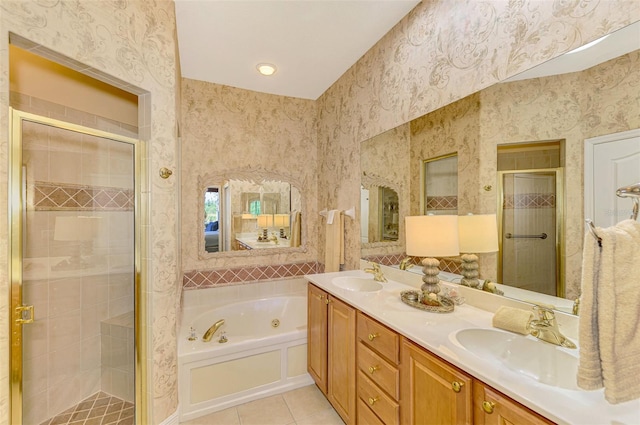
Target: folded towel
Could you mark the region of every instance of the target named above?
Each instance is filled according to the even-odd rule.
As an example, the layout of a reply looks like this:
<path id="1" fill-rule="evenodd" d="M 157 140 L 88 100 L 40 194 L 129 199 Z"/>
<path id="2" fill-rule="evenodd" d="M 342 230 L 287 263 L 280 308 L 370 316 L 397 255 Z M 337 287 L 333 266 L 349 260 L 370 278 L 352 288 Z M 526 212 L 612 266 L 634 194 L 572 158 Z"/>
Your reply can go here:
<path id="1" fill-rule="evenodd" d="M 613 404 L 640 398 L 640 349 L 640 288 L 635 272 L 640 254 L 640 223 L 633 220 L 624 220 L 616 225 L 605 229 L 597 228 L 597 234 L 602 238 L 602 249 L 595 248 L 595 242 L 585 243 L 586 250 L 594 250 L 593 254 L 587 251 L 584 261 L 592 261 L 594 264 L 585 264 L 587 271 L 583 271 L 582 292 L 584 296 L 580 318 L 580 358 L 578 374 L 578 385 L 586 389 L 598 388 L 600 379 L 604 389 L 605 399 Z M 584 304 L 585 298 L 587 302 L 587 310 Z"/>
<path id="2" fill-rule="evenodd" d="M 342 214 L 337 210 L 328 211 L 328 217 L 326 225 L 325 254 L 325 272 L 336 272 L 340 270 L 340 264 L 344 263 L 344 219 Z M 329 222 L 329 218 L 331 218 L 331 223 Z"/>
<path id="3" fill-rule="evenodd" d="M 515 308 L 505 306 L 501 306 L 494 315 L 492 321 L 492 326 L 513 332 L 526 335 L 530 332 L 529 326 L 534 314 L 531 311 Z"/>

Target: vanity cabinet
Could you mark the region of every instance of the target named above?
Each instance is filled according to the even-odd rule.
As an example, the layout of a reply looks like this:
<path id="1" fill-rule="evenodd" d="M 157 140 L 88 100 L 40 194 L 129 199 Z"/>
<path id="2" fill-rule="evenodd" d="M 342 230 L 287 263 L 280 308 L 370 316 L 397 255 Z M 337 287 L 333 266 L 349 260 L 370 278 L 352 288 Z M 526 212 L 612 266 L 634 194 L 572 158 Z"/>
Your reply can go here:
<path id="1" fill-rule="evenodd" d="M 308 370 L 318 386 L 325 394 L 327 398 L 346 424 L 350 425 L 355 423 L 356 409 L 356 310 L 352 307 L 309 283 L 308 288 Z"/>
<path id="2" fill-rule="evenodd" d="M 398 424 L 400 420 L 400 380 L 398 364 L 399 360 L 399 335 L 385 326 L 358 311 L 357 316 L 357 355 L 358 373 L 357 382 L 358 406 L 357 411 L 359 424 L 382 424 L 391 425 Z"/>
<path id="3" fill-rule="evenodd" d="M 543 417 L 496 391 L 479 381 L 474 381 L 473 385 L 474 403 L 474 421 L 475 425 L 543 425 L 554 424 Z"/>
<path id="4" fill-rule="evenodd" d="M 454 367 L 410 341 L 403 338 L 401 349 L 401 378 L 400 397 L 402 401 L 402 423 L 407 425 L 414 424 L 472 424 L 473 417 L 472 402 L 473 381 L 470 376 Z"/>

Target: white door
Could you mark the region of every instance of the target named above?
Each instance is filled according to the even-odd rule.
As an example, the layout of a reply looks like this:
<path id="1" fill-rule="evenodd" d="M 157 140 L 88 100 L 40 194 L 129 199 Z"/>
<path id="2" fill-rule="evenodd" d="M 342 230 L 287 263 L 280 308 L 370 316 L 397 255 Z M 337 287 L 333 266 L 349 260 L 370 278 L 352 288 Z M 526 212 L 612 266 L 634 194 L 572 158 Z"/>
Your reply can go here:
<path id="1" fill-rule="evenodd" d="M 593 220 L 596 225 L 603 227 L 614 225 L 620 221 L 630 217 L 633 204 L 631 199 L 617 197 L 615 193 L 618 188 L 640 182 L 640 129 L 586 139 L 585 144 L 585 218 Z"/>

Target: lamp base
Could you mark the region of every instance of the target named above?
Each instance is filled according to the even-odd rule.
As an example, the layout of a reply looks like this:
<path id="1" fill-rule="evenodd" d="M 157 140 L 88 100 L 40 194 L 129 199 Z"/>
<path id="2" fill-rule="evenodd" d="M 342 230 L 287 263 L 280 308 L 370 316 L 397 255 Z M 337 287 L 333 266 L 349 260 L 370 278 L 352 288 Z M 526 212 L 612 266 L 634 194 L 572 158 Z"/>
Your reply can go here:
<path id="1" fill-rule="evenodd" d="M 423 270 L 424 275 L 422 278 L 423 284 L 420 289 L 428 294 L 432 293 L 436 294 L 440 292 L 441 288 L 440 288 L 438 275 L 439 271 L 439 267 L 440 261 L 435 258 L 425 258 L 422 260 Z"/>
<path id="2" fill-rule="evenodd" d="M 461 258 L 463 262 L 462 265 L 462 273 L 463 277 L 461 280 L 460 284 L 464 286 L 472 287 L 477 289 L 479 287 L 478 272 L 478 256 L 474 254 L 462 254 Z"/>

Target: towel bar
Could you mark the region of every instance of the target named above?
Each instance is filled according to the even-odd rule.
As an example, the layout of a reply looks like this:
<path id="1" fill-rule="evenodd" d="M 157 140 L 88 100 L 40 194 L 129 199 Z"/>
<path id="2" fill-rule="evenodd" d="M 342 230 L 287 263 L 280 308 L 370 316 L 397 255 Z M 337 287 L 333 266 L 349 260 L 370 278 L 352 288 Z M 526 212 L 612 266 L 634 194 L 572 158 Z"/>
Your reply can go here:
<path id="1" fill-rule="evenodd" d="M 630 219 L 637 220 L 640 208 L 640 182 L 629 186 L 622 187 L 616 190 L 616 196 L 623 198 L 632 198 L 633 204 L 632 215 L 631 213 Z M 596 231 L 595 225 L 591 219 L 587 219 L 585 220 L 588 225 L 588 229 L 592 236 L 597 240 L 599 247 L 602 247 L 602 239 L 598 235 Z"/>

